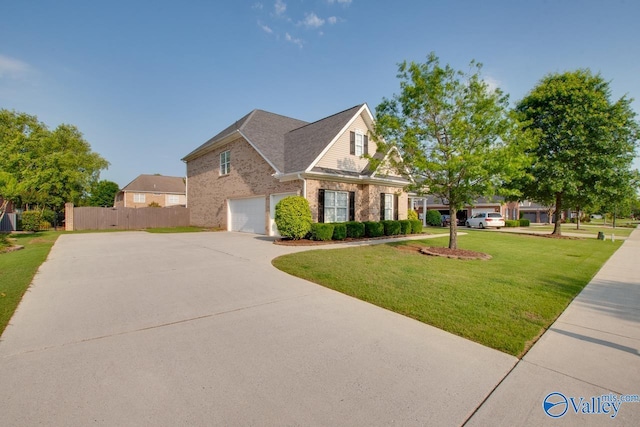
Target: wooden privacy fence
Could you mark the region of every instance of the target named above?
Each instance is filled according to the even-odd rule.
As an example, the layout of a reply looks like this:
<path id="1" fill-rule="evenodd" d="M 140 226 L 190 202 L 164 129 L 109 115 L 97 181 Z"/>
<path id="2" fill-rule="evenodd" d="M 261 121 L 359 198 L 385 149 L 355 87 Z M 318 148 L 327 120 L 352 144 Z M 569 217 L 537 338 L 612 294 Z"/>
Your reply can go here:
<path id="1" fill-rule="evenodd" d="M 69 231 L 114 229 L 125 230 L 133 230 L 149 228 L 190 226 L 190 219 L 189 209 L 184 207 L 172 207 L 162 208 L 158 207 L 130 208 L 74 207 L 73 203 L 66 203 L 65 208 L 65 229 Z"/>

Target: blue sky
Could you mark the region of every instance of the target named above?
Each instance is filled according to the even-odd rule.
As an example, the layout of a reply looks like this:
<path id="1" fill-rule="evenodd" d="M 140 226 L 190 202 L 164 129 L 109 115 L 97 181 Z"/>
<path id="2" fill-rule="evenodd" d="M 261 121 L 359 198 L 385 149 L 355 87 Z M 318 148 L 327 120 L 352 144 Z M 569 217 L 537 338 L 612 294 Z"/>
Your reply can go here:
<path id="1" fill-rule="evenodd" d="M 403 60 L 424 61 L 431 50 L 456 69 L 466 69 L 472 58 L 484 64 L 483 76 L 506 92 L 514 103 L 526 95 L 546 73 L 588 68 L 610 81 L 614 99 L 626 95 L 640 100 L 640 3 L 635 0 L 512 0 L 508 1 L 446 0 L 352 0 L 186 1 L 140 0 L 97 2 L 82 0 L 0 1 L 0 107 L 36 115 L 52 129 L 62 122 L 76 125 L 94 149 L 112 164 L 101 176 L 123 186 L 142 173 L 182 176 L 186 173 L 181 158 L 234 121 L 257 108 L 312 122 L 366 101 L 372 110 L 384 98 L 398 92 L 397 64 Z M 640 101 L 632 103 L 636 112 L 640 112 Z"/>

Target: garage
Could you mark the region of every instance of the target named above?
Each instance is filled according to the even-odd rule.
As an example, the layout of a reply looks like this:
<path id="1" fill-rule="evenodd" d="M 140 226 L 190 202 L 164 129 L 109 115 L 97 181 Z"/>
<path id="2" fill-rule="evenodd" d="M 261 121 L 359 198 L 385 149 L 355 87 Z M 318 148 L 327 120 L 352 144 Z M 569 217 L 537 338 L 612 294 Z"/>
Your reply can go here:
<path id="1" fill-rule="evenodd" d="M 265 234 L 265 197 L 253 197 L 255 198 L 233 199 L 228 199 L 228 230 L 253 233 L 258 234 Z"/>

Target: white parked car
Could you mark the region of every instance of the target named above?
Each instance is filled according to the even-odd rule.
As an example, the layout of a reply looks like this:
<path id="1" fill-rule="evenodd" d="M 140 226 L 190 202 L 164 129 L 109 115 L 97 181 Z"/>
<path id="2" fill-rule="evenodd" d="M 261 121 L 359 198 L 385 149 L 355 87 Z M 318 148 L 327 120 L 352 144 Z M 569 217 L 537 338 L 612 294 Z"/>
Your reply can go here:
<path id="1" fill-rule="evenodd" d="M 500 213 L 479 213 L 466 220 L 466 226 L 469 227 L 481 228 L 494 227 L 498 228 L 506 226 L 504 219 Z"/>

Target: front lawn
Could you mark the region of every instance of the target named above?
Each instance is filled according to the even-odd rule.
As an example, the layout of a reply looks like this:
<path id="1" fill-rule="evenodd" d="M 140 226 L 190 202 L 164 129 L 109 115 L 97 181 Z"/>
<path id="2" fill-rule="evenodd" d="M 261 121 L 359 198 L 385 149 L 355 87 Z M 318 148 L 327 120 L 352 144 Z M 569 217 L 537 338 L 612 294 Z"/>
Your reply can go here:
<path id="1" fill-rule="evenodd" d="M 487 253 L 494 257 L 488 261 L 471 261 L 434 257 L 398 249 L 402 245 L 447 246 L 448 238 L 397 242 L 365 247 L 310 251 L 282 256 L 272 261 L 276 267 L 286 272 L 399 313 L 520 358 L 537 338 L 543 333 L 590 280 L 621 243 L 591 239 L 575 240 L 553 239 L 524 235 L 472 231 L 458 237 L 460 248 Z"/>
<path id="2" fill-rule="evenodd" d="M 61 232 L 48 231 L 31 234 L 15 234 L 10 237 L 17 239 L 16 245 L 24 245 L 24 249 L 0 254 L 0 336 L 4 330 L 39 267 L 47 257 L 51 248 Z"/>

